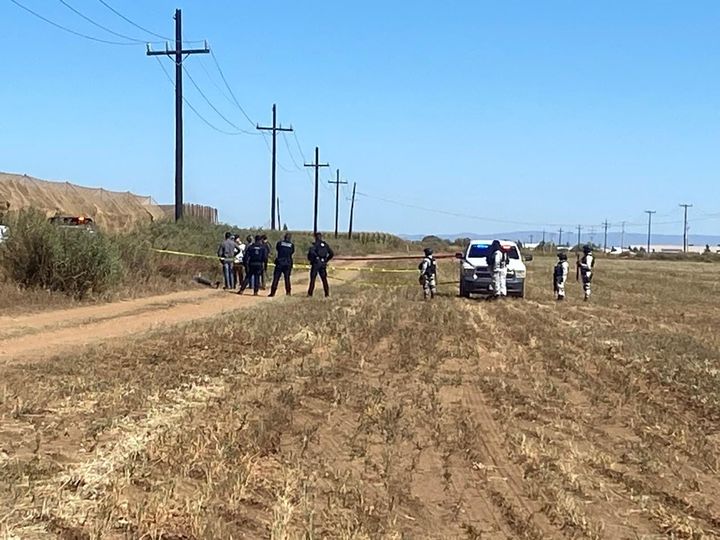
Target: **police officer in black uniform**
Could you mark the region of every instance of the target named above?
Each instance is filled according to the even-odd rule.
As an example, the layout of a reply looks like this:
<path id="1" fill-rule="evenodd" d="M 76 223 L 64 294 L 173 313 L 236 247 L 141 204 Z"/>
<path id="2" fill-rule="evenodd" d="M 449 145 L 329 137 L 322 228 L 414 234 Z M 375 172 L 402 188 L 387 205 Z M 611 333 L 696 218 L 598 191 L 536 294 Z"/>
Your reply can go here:
<path id="1" fill-rule="evenodd" d="M 238 294 L 242 294 L 251 282 L 254 295 L 258 295 L 262 275 L 267 262 L 267 252 L 262 243 L 260 235 L 257 235 L 253 244 L 246 248 L 244 260 L 247 270 L 247 276 Z"/>
<path id="2" fill-rule="evenodd" d="M 334 253 L 330 246 L 322 239 L 322 233 L 315 233 L 315 243 L 310 247 L 307 258 L 311 265 L 310 276 L 310 282 L 308 292 L 308 296 L 313 296 L 316 278 L 319 275 L 322 281 L 325 297 L 329 297 L 329 286 L 327 278 L 327 265 L 334 256 Z"/>
<path id="3" fill-rule="evenodd" d="M 276 251 L 277 255 L 275 261 L 275 268 L 273 274 L 273 279 L 269 296 L 271 297 L 275 296 L 281 275 L 284 277 L 285 290 L 287 295 L 291 295 L 291 282 L 290 278 L 293 265 L 293 256 L 295 251 L 295 247 L 291 240 L 291 233 L 286 233 L 283 239 L 277 242 L 276 247 Z"/>

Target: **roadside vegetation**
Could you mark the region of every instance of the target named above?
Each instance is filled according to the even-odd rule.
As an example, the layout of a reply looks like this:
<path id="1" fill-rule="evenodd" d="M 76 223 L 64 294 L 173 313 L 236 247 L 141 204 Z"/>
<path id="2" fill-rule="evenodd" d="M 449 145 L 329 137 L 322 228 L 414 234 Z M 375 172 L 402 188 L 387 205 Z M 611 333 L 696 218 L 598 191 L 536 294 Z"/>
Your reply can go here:
<path id="1" fill-rule="evenodd" d="M 49 223 L 41 212 L 24 210 L 3 218 L 9 225 L 9 236 L 0 246 L 0 309 L 28 308 L 66 304 L 78 300 L 105 300 L 172 291 L 188 287 L 192 277 L 199 274 L 214 281 L 220 279 L 220 270 L 215 256 L 218 245 L 226 231 L 241 235 L 267 234 L 273 246 L 285 232 L 241 229 L 224 224 L 216 225 L 193 219 L 187 219 L 180 222 L 160 221 L 141 226 L 127 233 L 109 235 L 100 230 L 94 232 L 58 227 Z M 409 245 L 394 235 L 362 232 L 356 234 L 351 241 L 344 236 L 338 239 L 328 238 L 338 255 L 355 255 L 405 250 Z M 312 233 L 295 231 L 293 238 L 297 245 L 297 262 L 304 262 L 304 255 L 312 241 Z M 159 253 L 154 250 L 168 250 L 197 255 L 192 257 Z"/>

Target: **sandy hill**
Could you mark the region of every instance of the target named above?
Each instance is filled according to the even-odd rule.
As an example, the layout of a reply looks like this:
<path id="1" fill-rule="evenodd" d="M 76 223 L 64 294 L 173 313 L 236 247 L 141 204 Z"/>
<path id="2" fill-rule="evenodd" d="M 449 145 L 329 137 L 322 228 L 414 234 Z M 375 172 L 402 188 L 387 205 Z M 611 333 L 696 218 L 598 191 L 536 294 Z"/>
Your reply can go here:
<path id="1" fill-rule="evenodd" d="M 165 217 L 165 213 L 150 197 L 137 195 L 127 192 L 114 192 L 99 188 L 91 188 L 75 185 L 68 182 L 50 182 L 23 175 L 0 173 L 0 208 L 4 208 L 8 202 L 10 211 L 33 207 L 45 212 L 49 217 L 55 213 L 91 216 L 101 228 L 114 231 L 127 230 L 137 223 L 157 220 Z"/>

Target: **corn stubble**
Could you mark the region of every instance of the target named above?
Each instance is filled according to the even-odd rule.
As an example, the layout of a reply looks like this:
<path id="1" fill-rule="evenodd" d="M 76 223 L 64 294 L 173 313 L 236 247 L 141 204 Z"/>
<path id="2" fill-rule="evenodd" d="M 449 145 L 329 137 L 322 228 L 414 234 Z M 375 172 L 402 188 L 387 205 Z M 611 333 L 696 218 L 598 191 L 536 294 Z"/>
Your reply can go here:
<path id="1" fill-rule="evenodd" d="M 208 323 L 181 328 L 132 343 L 93 349 L 84 355 L 5 367 L 0 393 L 0 535 L 9 538 L 413 538 L 710 538 L 720 536 L 720 391 L 720 315 L 715 302 L 720 272 L 714 265 L 600 260 L 592 303 L 583 304 L 573 283 L 569 301 L 557 306 L 545 286 L 553 260 L 540 258 L 532 263 L 528 300 L 491 303 L 458 300 L 449 284 L 436 301 L 423 303 L 418 285 L 405 285 L 397 274 L 373 274 L 368 278 L 376 287 L 345 286 L 333 299 L 276 303 Z M 449 276 L 454 267 L 444 264 L 440 270 Z"/>

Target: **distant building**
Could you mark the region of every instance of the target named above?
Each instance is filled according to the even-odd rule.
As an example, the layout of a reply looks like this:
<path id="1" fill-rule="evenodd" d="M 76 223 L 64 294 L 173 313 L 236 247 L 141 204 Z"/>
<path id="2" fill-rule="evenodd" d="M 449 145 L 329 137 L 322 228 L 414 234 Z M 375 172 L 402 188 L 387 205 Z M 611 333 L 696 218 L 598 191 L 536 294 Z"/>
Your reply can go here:
<path id="1" fill-rule="evenodd" d="M 650 253 L 682 253 L 683 249 L 682 245 L 664 244 L 650 244 Z M 688 253 L 704 253 L 706 249 L 706 245 L 698 245 L 690 244 L 688 247 Z M 634 250 L 647 250 L 647 244 L 636 244 L 629 246 Z M 720 253 L 720 246 L 709 246 L 711 252 L 716 253 Z"/>

